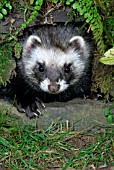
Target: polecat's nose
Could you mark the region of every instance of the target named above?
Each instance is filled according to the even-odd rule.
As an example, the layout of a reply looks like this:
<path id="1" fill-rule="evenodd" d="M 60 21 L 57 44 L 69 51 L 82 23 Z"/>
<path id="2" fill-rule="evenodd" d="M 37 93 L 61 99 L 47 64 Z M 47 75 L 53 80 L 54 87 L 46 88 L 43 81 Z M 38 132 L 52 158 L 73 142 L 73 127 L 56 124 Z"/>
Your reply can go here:
<path id="1" fill-rule="evenodd" d="M 60 85 L 55 82 L 52 82 L 49 86 L 48 84 L 48 88 L 51 93 L 57 93 L 59 91 L 60 87 Z"/>

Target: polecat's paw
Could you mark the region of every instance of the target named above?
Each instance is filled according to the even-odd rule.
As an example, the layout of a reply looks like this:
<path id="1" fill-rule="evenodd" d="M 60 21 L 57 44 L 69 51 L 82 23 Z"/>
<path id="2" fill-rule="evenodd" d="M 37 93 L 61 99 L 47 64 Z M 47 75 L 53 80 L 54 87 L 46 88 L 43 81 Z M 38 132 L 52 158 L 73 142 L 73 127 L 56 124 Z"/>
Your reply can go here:
<path id="1" fill-rule="evenodd" d="M 19 112 L 21 112 L 26 113 L 27 117 L 31 118 L 41 115 L 41 111 L 44 107 L 45 109 L 45 106 L 42 102 L 42 101 L 37 98 L 35 98 L 34 102 L 28 103 L 30 104 L 25 104 L 24 106 L 24 104 L 20 102 L 16 102 L 15 104 Z"/>

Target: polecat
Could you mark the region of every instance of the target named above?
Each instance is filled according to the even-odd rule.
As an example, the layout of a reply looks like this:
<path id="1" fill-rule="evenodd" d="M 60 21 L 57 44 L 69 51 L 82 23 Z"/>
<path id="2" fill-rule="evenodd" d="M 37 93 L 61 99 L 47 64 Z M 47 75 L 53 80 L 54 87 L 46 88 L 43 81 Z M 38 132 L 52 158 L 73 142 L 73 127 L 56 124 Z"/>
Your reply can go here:
<path id="1" fill-rule="evenodd" d="M 79 96 L 83 95 L 90 87 L 90 75 L 89 75 L 91 51 L 91 46 L 87 39 L 83 37 L 82 32 L 77 30 L 77 29 L 70 25 L 71 26 L 42 26 L 32 31 L 32 35 L 28 36 L 23 45 L 22 56 L 17 62 L 17 69 L 16 67 L 17 76 L 12 79 L 10 89 L 10 94 L 16 95 L 16 105 L 19 111 L 25 112 L 28 117 L 33 117 L 40 114 L 40 108 L 44 106 L 42 102 L 59 101 L 66 101 Z"/>

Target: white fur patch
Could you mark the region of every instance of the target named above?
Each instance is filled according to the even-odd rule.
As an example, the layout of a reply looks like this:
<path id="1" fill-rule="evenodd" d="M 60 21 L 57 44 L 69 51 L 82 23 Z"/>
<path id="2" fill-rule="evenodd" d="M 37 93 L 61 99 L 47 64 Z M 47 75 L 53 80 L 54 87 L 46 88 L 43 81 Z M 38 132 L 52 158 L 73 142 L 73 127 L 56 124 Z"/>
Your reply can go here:
<path id="1" fill-rule="evenodd" d="M 68 87 L 70 85 L 66 84 L 66 81 L 64 80 L 59 80 L 59 82 L 57 84 L 61 85 L 60 86 L 59 92 L 65 91 Z"/>
<path id="2" fill-rule="evenodd" d="M 77 50 L 77 52 L 72 49 L 71 49 L 66 53 L 63 52 L 63 51 L 56 49 L 47 49 L 40 47 L 38 47 L 32 51 L 31 56 L 29 59 L 24 57 L 23 58 L 24 63 L 26 63 L 25 65 L 26 69 L 30 70 L 35 66 L 37 62 L 44 63 L 45 63 L 45 65 L 49 67 L 52 64 L 59 67 L 63 67 L 65 63 L 67 64 L 72 63 L 81 69 L 81 65 L 85 64 L 80 60 L 80 56 L 78 52 Z"/>
<path id="3" fill-rule="evenodd" d="M 34 40 L 34 39 L 38 41 L 40 44 L 41 42 L 41 40 L 38 36 L 32 35 L 27 39 L 26 43 L 26 47 L 30 46 L 33 42 Z"/>
<path id="4" fill-rule="evenodd" d="M 49 90 L 48 87 L 51 83 L 49 79 L 47 77 L 45 80 L 40 83 L 40 88 L 45 92 L 51 93 L 50 92 Z M 66 83 L 64 80 L 60 80 L 56 83 L 61 86 L 60 87 L 60 89 L 56 92 L 59 93 L 66 90 L 67 89 L 69 85 L 67 84 Z"/>
<path id="5" fill-rule="evenodd" d="M 40 87 L 44 92 L 48 92 L 49 90 L 48 89 L 48 85 L 50 85 L 50 80 L 47 78 L 40 83 Z"/>
<path id="6" fill-rule="evenodd" d="M 72 42 L 78 40 L 80 42 L 78 42 L 81 48 L 84 48 L 85 46 L 85 42 L 83 38 L 84 37 L 79 36 L 75 36 L 71 38 L 69 42 L 71 43 Z"/>
<path id="7" fill-rule="evenodd" d="M 33 35 L 29 36 L 30 37 L 26 40 L 23 50 L 23 56 L 26 56 L 27 51 L 28 53 L 29 48 L 31 48 L 31 46 L 34 42 L 34 40 L 39 41 L 37 42 L 41 43 L 41 40 L 38 36 Z"/>

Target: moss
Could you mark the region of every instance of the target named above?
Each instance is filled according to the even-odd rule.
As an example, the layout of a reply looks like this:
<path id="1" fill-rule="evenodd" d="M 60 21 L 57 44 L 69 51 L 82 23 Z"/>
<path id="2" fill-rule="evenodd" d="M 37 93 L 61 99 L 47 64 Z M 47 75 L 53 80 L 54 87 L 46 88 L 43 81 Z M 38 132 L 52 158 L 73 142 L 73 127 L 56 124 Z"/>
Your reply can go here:
<path id="1" fill-rule="evenodd" d="M 15 65 L 14 55 L 15 53 L 15 57 L 19 58 L 20 56 L 21 47 L 20 47 L 19 43 L 18 43 L 14 41 L 9 41 L 11 42 L 6 42 L 2 44 L 1 43 L 0 50 L 0 85 L 6 85 L 9 80 L 10 82 L 11 75 L 12 77 L 15 72 L 14 71 L 16 64 Z"/>
<path id="2" fill-rule="evenodd" d="M 100 89 L 101 92 L 104 93 L 105 97 L 106 98 L 108 99 L 110 95 L 114 98 L 114 66 L 109 66 L 99 63 L 99 55 L 95 55 L 93 65 L 93 74 L 92 81 L 93 79 L 92 91 L 97 91 L 95 90 Z"/>

